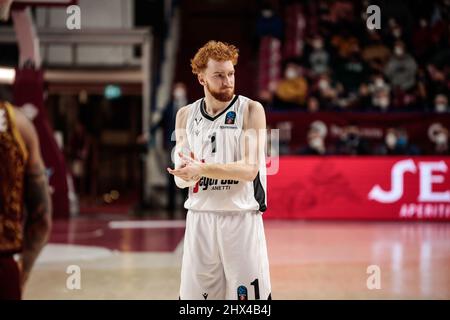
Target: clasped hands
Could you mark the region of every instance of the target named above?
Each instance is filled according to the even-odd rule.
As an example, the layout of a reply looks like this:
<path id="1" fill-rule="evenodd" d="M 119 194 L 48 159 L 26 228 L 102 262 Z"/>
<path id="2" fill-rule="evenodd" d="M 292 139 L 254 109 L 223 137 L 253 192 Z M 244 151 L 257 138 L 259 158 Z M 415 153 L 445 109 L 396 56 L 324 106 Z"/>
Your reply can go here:
<path id="1" fill-rule="evenodd" d="M 201 176 L 202 176 L 204 163 L 201 162 L 195 159 L 195 158 L 192 152 L 190 157 L 186 155 L 179 151 L 178 155 L 181 159 L 181 163 L 180 167 L 175 169 L 167 168 L 167 171 L 171 174 L 180 178 L 186 181 L 196 181 L 200 180 Z"/>

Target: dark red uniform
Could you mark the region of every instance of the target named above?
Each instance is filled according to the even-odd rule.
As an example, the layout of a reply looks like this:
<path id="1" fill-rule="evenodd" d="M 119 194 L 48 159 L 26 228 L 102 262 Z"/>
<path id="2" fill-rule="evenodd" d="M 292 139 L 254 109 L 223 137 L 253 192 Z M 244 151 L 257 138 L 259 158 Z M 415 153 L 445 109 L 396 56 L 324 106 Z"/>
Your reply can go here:
<path id="1" fill-rule="evenodd" d="M 16 126 L 13 107 L 7 103 L 0 102 L 0 300 L 9 299 L 21 299 L 20 278 L 20 274 L 18 266 L 13 257 L 17 253 L 21 252 L 23 241 L 23 209 L 24 183 L 25 169 L 28 155 L 25 144 Z"/>

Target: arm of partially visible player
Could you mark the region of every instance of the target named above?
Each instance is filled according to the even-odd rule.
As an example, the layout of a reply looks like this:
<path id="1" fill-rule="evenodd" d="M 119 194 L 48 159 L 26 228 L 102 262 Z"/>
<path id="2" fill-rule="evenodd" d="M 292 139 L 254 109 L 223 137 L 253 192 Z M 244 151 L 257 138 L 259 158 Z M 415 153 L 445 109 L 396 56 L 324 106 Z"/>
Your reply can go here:
<path id="1" fill-rule="evenodd" d="M 259 168 L 259 163 L 266 159 L 260 159 L 261 149 L 265 147 L 265 137 L 266 121 L 264 109 L 262 105 L 255 101 L 250 101 L 247 114 L 244 120 L 244 127 L 243 140 L 241 140 L 242 146 L 244 150 L 242 159 L 238 161 L 224 164 L 206 163 L 200 163 L 199 161 L 191 160 L 186 154 L 182 155 L 182 159 L 189 164 L 184 167 L 175 171 L 171 174 L 187 179 L 197 176 L 203 176 L 214 179 L 228 179 L 246 181 L 253 181 L 257 176 Z"/>
<path id="2" fill-rule="evenodd" d="M 173 155 L 174 158 L 175 170 L 184 167 L 186 164 L 184 160 L 178 155 L 184 151 L 185 153 L 188 148 L 188 144 L 186 131 L 187 115 L 187 108 L 183 107 L 177 112 L 176 119 L 175 132 L 176 142 L 175 151 Z M 174 175 L 175 184 L 180 188 L 184 188 L 192 186 L 197 182 L 200 177 L 195 177 L 195 179 L 192 177 L 184 179 L 178 176 Z M 173 169 L 168 168 L 167 168 L 170 174 Z"/>
<path id="3" fill-rule="evenodd" d="M 41 156 L 38 138 L 35 128 L 19 111 L 16 111 L 18 128 L 27 146 L 29 154 L 25 175 L 25 183 L 24 200 L 27 211 L 27 215 L 24 227 L 24 237 L 23 250 L 20 258 L 20 262 L 22 274 L 22 286 L 24 285 L 33 266 L 35 261 L 48 240 L 51 227 L 51 217 L 52 211 L 47 177 L 45 171 L 45 167 Z"/>

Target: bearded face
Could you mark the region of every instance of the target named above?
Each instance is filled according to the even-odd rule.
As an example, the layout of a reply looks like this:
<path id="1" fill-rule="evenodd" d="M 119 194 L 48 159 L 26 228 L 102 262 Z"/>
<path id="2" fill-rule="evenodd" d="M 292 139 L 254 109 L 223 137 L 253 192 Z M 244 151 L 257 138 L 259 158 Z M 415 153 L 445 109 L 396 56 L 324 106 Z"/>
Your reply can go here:
<path id="1" fill-rule="evenodd" d="M 228 102 L 233 98 L 234 94 L 235 77 L 234 74 L 234 67 L 231 61 L 217 61 L 210 59 L 208 63 L 206 68 L 201 76 L 202 83 L 208 92 L 217 100 L 223 102 Z"/>
<path id="2" fill-rule="evenodd" d="M 234 92 L 234 85 L 233 87 L 227 86 L 225 86 L 217 90 L 216 90 L 209 85 L 207 81 L 206 84 L 206 88 L 211 95 L 217 100 L 223 102 L 225 102 L 229 101 L 233 98 Z"/>

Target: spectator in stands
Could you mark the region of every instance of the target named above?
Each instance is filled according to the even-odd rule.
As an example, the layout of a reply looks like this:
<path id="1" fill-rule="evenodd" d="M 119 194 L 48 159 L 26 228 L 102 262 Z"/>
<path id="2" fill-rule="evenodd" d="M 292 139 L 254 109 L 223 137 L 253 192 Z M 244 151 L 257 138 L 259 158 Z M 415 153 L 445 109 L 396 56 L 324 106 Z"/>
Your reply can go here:
<path id="1" fill-rule="evenodd" d="M 307 111 L 312 113 L 320 110 L 320 104 L 318 98 L 315 96 L 309 96 L 307 102 Z"/>
<path id="2" fill-rule="evenodd" d="M 345 0 L 338 0 L 330 3 L 329 2 L 330 10 L 330 20 L 335 23 L 342 21 L 347 22 L 351 22 L 354 18 L 354 6 L 352 2 L 353 1 Z"/>
<path id="3" fill-rule="evenodd" d="M 369 90 L 369 85 L 366 83 L 362 83 L 359 90 L 359 106 L 360 110 L 364 110 L 368 111 L 369 110 L 373 111 L 374 107 L 373 109 L 371 102 L 372 101 L 371 97 L 371 93 Z"/>
<path id="4" fill-rule="evenodd" d="M 448 105 L 448 99 L 446 95 L 444 94 L 437 94 L 434 101 L 434 108 L 435 112 L 440 113 L 450 112 L 450 109 Z"/>
<path id="5" fill-rule="evenodd" d="M 258 37 L 271 36 L 280 39 L 283 37 L 283 23 L 280 17 L 278 16 L 270 5 L 265 5 L 260 12 L 260 15 L 257 21 L 257 25 L 256 29 Z"/>
<path id="6" fill-rule="evenodd" d="M 387 111 L 390 105 L 390 87 L 383 75 L 383 74 L 379 72 L 374 72 L 370 77 L 368 82 L 363 82 L 360 87 L 359 92 L 359 101 L 361 110 L 374 111 Z"/>
<path id="7" fill-rule="evenodd" d="M 403 29 L 401 25 L 399 24 L 395 18 L 390 18 L 388 21 L 388 32 L 385 38 L 384 42 L 390 47 L 394 47 L 397 42 L 405 40 L 403 38 Z"/>
<path id="8" fill-rule="evenodd" d="M 427 96 L 430 97 L 434 97 L 440 93 L 445 92 L 450 92 L 450 75 L 448 71 L 448 67 L 442 66 L 440 67 L 437 63 L 427 64 L 427 76 L 426 80 Z"/>
<path id="9" fill-rule="evenodd" d="M 331 44 L 335 47 L 338 54 L 340 58 L 345 59 L 349 57 L 354 51 L 355 46 L 359 45 L 358 39 L 350 33 L 349 27 L 343 25 L 340 32 L 332 37 Z"/>
<path id="10" fill-rule="evenodd" d="M 301 148 L 299 153 L 303 155 L 325 155 L 327 152 L 325 142 L 326 131 L 326 127 L 324 127 L 323 123 L 319 122 L 313 122 L 310 126 L 307 135 L 307 144 L 305 147 Z"/>
<path id="11" fill-rule="evenodd" d="M 358 91 L 361 83 L 366 80 L 367 74 L 367 67 L 365 63 L 361 58 L 360 49 L 358 44 L 354 44 L 349 50 L 349 55 L 341 59 L 336 68 L 336 77 L 339 82 L 343 85 L 347 93 L 354 93 Z"/>
<path id="12" fill-rule="evenodd" d="M 449 130 L 441 124 L 439 123 L 435 125 L 434 124 L 431 131 L 430 134 L 429 132 L 431 141 L 434 143 L 434 154 L 443 155 L 449 155 L 450 153 L 449 142 Z"/>
<path id="13" fill-rule="evenodd" d="M 370 154 L 367 142 L 363 137 L 361 137 L 359 128 L 355 125 L 351 124 L 343 129 L 340 138 L 337 142 L 336 147 L 336 153 L 342 155 L 366 155 Z"/>
<path id="14" fill-rule="evenodd" d="M 89 173 L 92 162 L 92 152 L 93 140 L 91 136 L 88 132 L 85 126 L 81 121 L 77 121 L 72 135 L 70 136 L 68 146 L 68 153 L 71 170 L 74 180 L 77 193 L 84 196 L 88 192 L 91 177 Z"/>
<path id="15" fill-rule="evenodd" d="M 418 100 L 417 94 L 416 90 L 403 91 L 400 87 L 395 87 L 391 95 L 392 95 L 392 99 L 391 106 L 393 110 L 404 111 L 411 111 L 415 110 L 420 107 L 424 107 L 417 104 Z"/>
<path id="16" fill-rule="evenodd" d="M 428 91 L 429 93 L 427 86 L 428 80 L 426 72 L 424 66 L 419 66 L 417 73 L 417 87 L 416 92 L 417 104 L 420 110 L 418 111 L 426 111 L 424 110 L 432 111 L 430 107 L 431 103 L 428 99 Z"/>
<path id="17" fill-rule="evenodd" d="M 395 88 L 397 87 L 404 91 L 407 91 L 414 88 L 416 81 L 416 77 L 417 65 L 415 59 L 409 54 L 406 51 L 404 43 L 401 41 L 396 41 L 394 48 L 394 55 L 390 59 L 387 64 L 385 68 L 385 73 L 391 84 Z"/>
<path id="18" fill-rule="evenodd" d="M 391 51 L 382 41 L 380 34 L 375 30 L 369 30 L 367 34 L 368 38 L 368 42 L 364 47 L 362 51 L 362 56 L 363 60 L 367 63 L 372 72 L 383 72 L 385 66 L 389 59 L 391 55 Z"/>
<path id="19" fill-rule="evenodd" d="M 291 144 L 292 134 L 292 122 L 288 121 L 284 121 L 282 122 L 278 122 L 277 124 L 277 128 L 279 131 L 279 153 L 280 155 L 289 154 L 291 153 L 290 142 Z"/>
<path id="20" fill-rule="evenodd" d="M 317 76 L 329 71 L 329 67 L 331 58 L 329 53 L 324 47 L 323 37 L 319 36 L 315 36 L 311 42 L 312 51 L 310 53 L 308 57 L 308 62 L 313 76 Z"/>
<path id="21" fill-rule="evenodd" d="M 434 43 L 439 46 L 439 44 L 442 40 L 449 36 L 449 29 L 448 31 L 449 23 L 449 4 L 445 2 L 440 5 L 436 3 L 433 7 L 433 11 L 432 16 L 430 21 L 431 31 L 429 35 Z"/>
<path id="22" fill-rule="evenodd" d="M 406 129 L 402 128 L 398 128 L 400 129 L 397 129 L 397 142 L 396 147 L 400 154 L 411 155 L 419 155 L 420 153 L 419 149 L 417 146 L 410 142 L 408 133 L 407 133 Z"/>
<path id="23" fill-rule="evenodd" d="M 308 84 L 306 79 L 303 74 L 304 70 L 297 64 L 293 62 L 287 62 L 284 75 L 284 79 L 280 81 L 277 87 L 275 94 L 275 99 L 277 107 L 284 109 L 298 108 L 305 105 L 308 91 Z"/>
<path id="24" fill-rule="evenodd" d="M 391 155 L 396 154 L 395 149 L 396 149 L 397 139 L 397 134 L 395 128 L 390 128 L 388 129 L 387 129 L 384 141 L 384 144 L 379 148 L 379 152 L 377 153 L 384 155 Z"/>
<path id="25" fill-rule="evenodd" d="M 431 36 L 430 38 L 431 30 L 428 21 L 424 18 L 420 18 L 418 25 L 414 31 L 412 39 L 412 43 L 414 51 L 415 56 L 418 60 L 419 63 L 424 63 L 429 55 L 430 50 L 433 46 L 433 41 Z"/>
<path id="26" fill-rule="evenodd" d="M 159 113 L 153 112 L 154 119 L 148 131 L 138 136 L 136 141 L 140 146 L 143 152 L 152 147 L 156 144 L 157 134 L 158 130 L 163 130 L 164 142 L 164 147 L 168 152 L 169 155 L 166 159 L 168 162 L 166 166 L 171 166 L 173 162 L 170 156 L 175 146 L 175 134 L 174 136 L 176 114 L 179 109 L 188 104 L 188 95 L 186 85 L 182 82 L 175 82 L 173 86 L 171 97 L 163 111 L 159 109 Z M 175 210 L 179 208 L 179 203 L 182 203 L 187 196 L 187 189 L 180 189 L 176 187 L 174 179 L 168 177 L 167 198 L 168 199 L 167 206 L 168 212 L 173 219 Z M 162 155 L 159 160 L 164 161 L 164 157 Z"/>
<path id="27" fill-rule="evenodd" d="M 311 93 L 317 96 L 319 100 L 319 104 L 321 109 L 328 110 L 333 110 L 338 108 L 337 103 L 338 97 L 343 91 L 342 85 L 332 80 L 329 74 L 326 73 L 321 75 L 315 83 L 311 91 Z"/>
<path id="28" fill-rule="evenodd" d="M 382 0 L 382 30 L 371 30 L 364 27 L 358 29 L 357 24 L 367 20 L 358 18 L 371 2 L 335 1 L 320 0 L 303 2 L 307 27 L 305 37 L 310 37 L 309 45 L 304 48 L 301 65 L 305 65 L 309 69 L 302 69 L 301 76 L 309 84 L 298 89 L 293 86 L 279 86 L 277 99 L 284 106 L 288 105 L 297 107 L 304 104 L 308 112 L 352 110 L 364 110 L 388 112 L 401 110 L 410 111 L 429 111 L 439 113 L 450 112 L 450 107 L 448 102 L 450 89 L 450 48 L 449 7 L 442 4 L 434 4 L 426 2 L 405 4 L 397 2 L 388 5 Z M 418 154 L 422 151 L 415 146 L 404 129 L 391 128 L 389 136 L 382 144 L 380 154 Z M 359 154 L 352 147 L 353 141 L 352 135 L 343 135 L 337 153 L 348 154 Z M 313 140 L 315 130 L 311 130 L 311 143 L 301 151 L 305 153 L 318 153 L 310 146 L 319 145 L 318 140 Z M 439 143 L 440 148 L 448 143 L 448 131 L 437 138 L 447 143 Z M 328 153 L 334 153 L 335 145 L 329 144 Z M 287 78 L 295 72 L 285 70 Z M 285 3 L 297 2 L 297 0 L 289 0 Z M 279 104 L 276 100 L 274 105 L 277 109 Z M 287 96 L 295 98 L 280 99 Z M 385 19 L 389 20 L 386 26 Z"/>
<path id="29" fill-rule="evenodd" d="M 406 130 L 402 128 L 389 128 L 386 132 L 384 143 L 377 152 L 382 155 L 420 155 L 420 149 L 415 145 L 410 143 L 409 140 L 408 135 Z"/>

